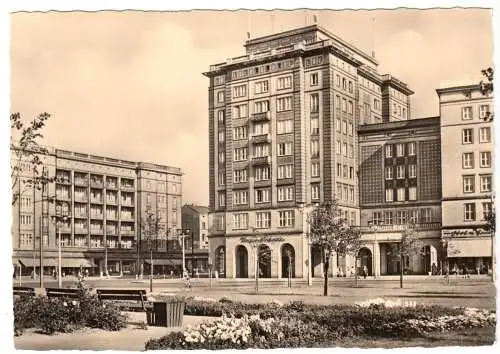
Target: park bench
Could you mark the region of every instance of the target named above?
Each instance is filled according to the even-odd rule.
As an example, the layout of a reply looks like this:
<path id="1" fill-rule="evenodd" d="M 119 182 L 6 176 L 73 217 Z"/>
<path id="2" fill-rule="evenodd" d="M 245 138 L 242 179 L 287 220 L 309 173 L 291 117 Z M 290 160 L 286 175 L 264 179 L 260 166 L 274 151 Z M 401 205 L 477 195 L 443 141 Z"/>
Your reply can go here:
<path id="1" fill-rule="evenodd" d="M 35 296 L 35 289 L 32 287 L 26 287 L 18 286 L 14 286 L 13 289 L 13 295 L 16 296 Z"/>
<path id="2" fill-rule="evenodd" d="M 62 288 L 46 288 L 46 294 L 48 298 L 61 298 L 74 299 L 78 299 L 78 289 Z"/>
<path id="3" fill-rule="evenodd" d="M 150 307 L 147 305 L 147 301 L 146 290 L 142 289 L 97 289 L 97 293 L 99 301 L 108 300 L 116 302 L 126 302 L 118 305 L 122 310 L 147 312 L 150 311 Z"/>

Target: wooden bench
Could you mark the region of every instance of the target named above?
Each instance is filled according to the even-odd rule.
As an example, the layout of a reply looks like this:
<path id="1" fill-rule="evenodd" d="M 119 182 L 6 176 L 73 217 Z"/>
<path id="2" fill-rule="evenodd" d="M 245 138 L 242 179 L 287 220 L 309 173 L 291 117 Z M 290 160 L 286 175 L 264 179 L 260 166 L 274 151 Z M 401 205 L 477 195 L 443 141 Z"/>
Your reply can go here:
<path id="1" fill-rule="evenodd" d="M 13 295 L 16 296 L 35 296 L 35 289 L 32 287 L 26 287 L 18 286 L 14 286 L 13 289 Z"/>
<path id="2" fill-rule="evenodd" d="M 146 294 L 146 290 L 142 289 L 97 289 L 96 291 L 100 302 L 101 301 L 105 300 L 120 301 L 127 301 L 131 302 L 135 301 L 135 303 L 129 303 L 125 305 L 120 305 L 119 307 L 126 310 L 131 311 L 138 310 L 146 312 L 150 311 L 150 307 L 146 305 L 147 299 Z"/>
<path id="3" fill-rule="evenodd" d="M 60 298 L 77 299 L 78 297 L 78 289 L 60 288 L 46 288 L 46 294 L 48 298 Z"/>

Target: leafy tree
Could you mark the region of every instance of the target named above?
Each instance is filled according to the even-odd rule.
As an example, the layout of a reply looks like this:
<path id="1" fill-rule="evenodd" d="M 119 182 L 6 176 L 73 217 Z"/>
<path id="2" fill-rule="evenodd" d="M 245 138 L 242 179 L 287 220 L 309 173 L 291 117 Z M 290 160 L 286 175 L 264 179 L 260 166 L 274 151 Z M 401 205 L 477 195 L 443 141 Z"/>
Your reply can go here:
<path id="1" fill-rule="evenodd" d="M 341 211 L 336 200 L 325 202 L 314 209 L 308 216 L 307 220 L 310 225 L 310 235 L 312 243 L 321 248 L 324 259 L 324 265 L 323 269 L 324 275 L 324 296 L 328 296 L 328 280 L 329 260 L 332 252 L 336 252 L 340 254 L 356 254 L 359 249 L 360 241 L 360 233 L 358 229 L 349 225 L 346 219 L 342 217 Z"/>
<path id="2" fill-rule="evenodd" d="M 42 146 L 39 141 L 44 138 L 42 132 L 50 115 L 47 113 L 40 114 L 27 124 L 23 123 L 20 113 L 13 113 L 10 115 L 11 129 L 11 137 L 10 148 L 13 155 L 11 158 L 11 178 L 12 198 L 11 205 L 15 205 L 23 193 L 33 189 L 42 190 L 43 185 L 54 181 L 54 177 L 49 177 L 43 166 L 43 156 L 49 154 L 48 149 Z M 25 188 L 21 189 L 21 182 L 23 182 Z"/>
<path id="3" fill-rule="evenodd" d="M 422 242 L 418 239 L 418 235 L 415 230 L 413 225 L 409 225 L 409 227 L 405 229 L 402 235 L 401 241 L 397 244 L 394 245 L 393 250 L 391 255 L 395 258 L 400 261 L 400 287 L 403 288 L 404 268 L 404 262 L 405 258 L 410 257 L 414 255 L 421 255 L 424 246 Z"/>
<path id="4" fill-rule="evenodd" d="M 493 83 L 494 77 L 494 69 L 490 67 L 489 68 L 482 70 L 481 71 L 482 75 L 487 79 L 485 80 L 481 80 L 480 83 L 480 89 L 482 94 L 486 96 L 493 94 L 494 87 Z M 494 115 L 492 112 L 487 112 L 487 114 L 485 120 L 490 122 L 493 121 Z"/>

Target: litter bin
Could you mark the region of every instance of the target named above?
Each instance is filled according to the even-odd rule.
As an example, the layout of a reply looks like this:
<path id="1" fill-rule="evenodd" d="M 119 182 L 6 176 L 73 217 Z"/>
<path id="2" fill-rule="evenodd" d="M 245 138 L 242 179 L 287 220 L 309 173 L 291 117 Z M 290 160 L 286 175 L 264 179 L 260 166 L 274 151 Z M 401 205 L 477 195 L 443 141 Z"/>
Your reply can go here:
<path id="1" fill-rule="evenodd" d="M 155 326 L 170 327 L 182 327 L 183 319 L 183 315 L 185 307 L 185 301 L 177 301 L 153 301 L 153 309 L 147 313 L 148 324 Z"/>

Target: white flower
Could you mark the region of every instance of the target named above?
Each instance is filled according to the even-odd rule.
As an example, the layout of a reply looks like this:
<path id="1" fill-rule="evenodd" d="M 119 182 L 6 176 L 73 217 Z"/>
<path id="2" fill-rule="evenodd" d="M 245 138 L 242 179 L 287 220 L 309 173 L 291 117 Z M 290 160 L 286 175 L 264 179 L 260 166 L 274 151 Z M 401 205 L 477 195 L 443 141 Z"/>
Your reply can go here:
<path id="1" fill-rule="evenodd" d="M 67 307 L 67 302 L 63 302 L 63 306 Z"/>
<path id="2" fill-rule="evenodd" d="M 72 305 L 75 306 L 76 306 L 77 302 L 76 301 L 72 301 Z"/>

